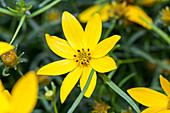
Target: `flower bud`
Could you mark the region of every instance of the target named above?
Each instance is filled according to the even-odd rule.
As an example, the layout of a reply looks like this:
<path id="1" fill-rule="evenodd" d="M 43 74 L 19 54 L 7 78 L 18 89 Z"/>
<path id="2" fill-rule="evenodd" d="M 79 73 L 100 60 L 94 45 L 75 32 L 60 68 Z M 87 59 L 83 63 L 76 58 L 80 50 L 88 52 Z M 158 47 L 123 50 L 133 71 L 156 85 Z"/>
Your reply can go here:
<path id="1" fill-rule="evenodd" d="M 18 61 L 18 58 L 16 52 L 13 50 L 10 51 L 5 53 L 1 55 L 1 60 L 2 58 L 3 64 L 7 67 L 8 67 L 12 68 L 17 65 Z"/>

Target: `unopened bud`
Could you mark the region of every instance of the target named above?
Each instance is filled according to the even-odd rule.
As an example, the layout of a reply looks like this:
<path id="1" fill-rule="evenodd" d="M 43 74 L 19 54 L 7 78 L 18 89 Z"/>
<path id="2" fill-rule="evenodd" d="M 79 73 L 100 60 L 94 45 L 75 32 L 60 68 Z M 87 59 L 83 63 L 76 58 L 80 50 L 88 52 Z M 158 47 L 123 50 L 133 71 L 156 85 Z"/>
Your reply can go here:
<path id="1" fill-rule="evenodd" d="M 13 50 L 10 51 L 1 55 L 1 60 L 2 58 L 3 64 L 7 67 L 8 67 L 12 68 L 16 66 L 18 62 L 18 58 L 16 52 Z"/>

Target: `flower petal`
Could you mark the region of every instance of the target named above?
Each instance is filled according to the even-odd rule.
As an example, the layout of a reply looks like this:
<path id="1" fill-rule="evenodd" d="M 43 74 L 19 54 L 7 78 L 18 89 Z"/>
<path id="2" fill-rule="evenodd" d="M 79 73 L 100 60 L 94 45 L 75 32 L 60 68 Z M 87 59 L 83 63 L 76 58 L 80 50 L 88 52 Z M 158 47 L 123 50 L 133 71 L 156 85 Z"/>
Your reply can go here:
<path id="1" fill-rule="evenodd" d="M 97 72 L 103 73 L 108 72 L 117 68 L 115 61 L 110 57 L 108 56 L 103 56 L 105 57 L 97 58 L 92 58 L 90 62 L 90 64 L 94 70 L 99 71 Z"/>
<path id="2" fill-rule="evenodd" d="M 0 82 L 0 92 L 5 89 L 3 85 L 1 79 Z"/>
<path id="3" fill-rule="evenodd" d="M 78 63 L 73 60 L 69 60 L 65 59 L 65 60 L 56 61 L 48 64 L 39 69 L 37 73 L 39 75 L 61 75 L 73 70 L 78 64 Z"/>
<path id="4" fill-rule="evenodd" d="M 82 75 L 80 79 L 80 87 L 82 91 L 85 86 L 89 76 L 92 69 L 92 67 L 90 66 L 85 66 L 83 69 Z M 88 97 L 87 98 L 91 97 L 92 94 L 95 88 L 97 80 L 97 76 L 95 71 L 94 71 L 91 81 L 88 88 L 85 93 L 84 96 Z"/>
<path id="5" fill-rule="evenodd" d="M 62 39 L 55 36 L 50 36 L 49 34 L 45 34 L 46 40 L 48 44 L 48 45 L 53 52 L 58 55 L 64 58 L 71 59 L 75 58 L 74 57 L 75 51 L 68 43 L 68 42 Z"/>
<path id="6" fill-rule="evenodd" d="M 14 46 L 9 44 L 5 42 L 0 42 L 0 55 L 1 55 L 13 49 L 14 47 Z"/>
<path id="7" fill-rule="evenodd" d="M 108 3 L 108 4 L 103 5 L 105 6 L 95 5 L 90 7 L 85 10 L 79 14 L 79 20 L 84 23 L 88 22 L 88 21 L 93 15 L 93 14 L 97 12 L 97 14 L 98 12 L 100 16 L 102 21 L 104 22 L 109 20 L 111 16 L 112 18 L 113 16 L 112 9 L 112 5 Z M 101 6 L 102 8 L 100 11 Z"/>
<path id="8" fill-rule="evenodd" d="M 127 90 L 127 91 L 131 97 L 137 101 L 138 102 L 145 106 L 150 107 L 158 106 L 163 107 L 167 106 L 168 100 L 169 100 L 167 96 L 161 93 L 148 88 L 145 88 L 142 87 L 138 88 L 134 88 Z"/>
<path id="9" fill-rule="evenodd" d="M 166 109 L 166 107 L 156 106 L 152 107 L 146 109 L 141 112 L 142 113 L 164 113 L 166 112 L 162 112 L 160 111 L 165 111 Z"/>
<path id="10" fill-rule="evenodd" d="M 169 98 L 170 96 L 170 85 L 169 81 L 162 76 L 161 74 L 160 76 L 160 82 L 163 89 L 168 96 Z"/>
<path id="11" fill-rule="evenodd" d="M 83 67 L 82 66 L 78 66 L 78 67 L 69 73 L 65 78 L 62 84 L 60 91 L 60 95 L 61 103 L 64 103 L 65 100 L 71 91 L 78 81 L 82 73 Z"/>
<path id="12" fill-rule="evenodd" d="M 0 107 L 1 105 L 0 113 L 6 113 L 10 112 L 11 108 L 9 99 L 7 97 L 3 91 L 1 91 L 0 94 Z"/>
<path id="13" fill-rule="evenodd" d="M 148 21 L 148 22 L 153 23 L 152 19 L 139 7 L 137 6 L 128 5 L 130 6 L 127 6 L 125 14 L 126 17 L 127 15 L 127 19 L 132 22 L 139 24 L 148 29 L 151 29 L 149 25 L 147 24 L 142 20 L 139 18 L 141 17 Z"/>
<path id="14" fill-rule="evenodd" d="M 38 92 L 38 80 L 36 74 L 33 72 L 29 72 L 26 74 L 17 81 L 12 90 L 12 102 L 13 112 L 18 113 L 28 113 L 32 112 L 32 111 L 34 108 L 37 102 Z"/>
<path id="15" fill-rule="evenodd" d="M 68 41 L 68 42 L 75 50 L 80 49 L 84 48 L 83 47 L 83 40 L 85 36 L 85 35 L 84 31 L 82 27 L 75 17 L 69 13 L 70 12 L 65 11 L 62 16 L 62 23 L 63 31 L 65 36 Z"/>
<path id="16" fill-rule="evenodd" d="M 121 37 L 118 35 L 114 35 L 100 42 L 94 49 L 91 53 L 91 55 L 93 58 L 97 58 L 105 56 L 115 45 L 120 39 Z"/>
<path id="17" fill-rule="evenodd" d="M 100 39 L 102 31 L 102 22 L 100 18 L 99 14 L 95 14 L 92 18 L 91 17 L 87 24 L 85 30 L 86 38 L 83 40 L 85 40 L 84 43 L 88 45 L 85 45 L 87 50 L 88 47 L 90 50 L 93 50 L 97 44 Z"/>

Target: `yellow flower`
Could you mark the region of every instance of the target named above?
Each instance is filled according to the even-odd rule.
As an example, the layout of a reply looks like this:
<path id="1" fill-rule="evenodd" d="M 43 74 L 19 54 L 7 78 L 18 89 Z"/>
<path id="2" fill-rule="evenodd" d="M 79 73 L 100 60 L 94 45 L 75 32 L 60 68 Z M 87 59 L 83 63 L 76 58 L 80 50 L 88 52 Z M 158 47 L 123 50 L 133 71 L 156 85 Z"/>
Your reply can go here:
<path id="1" fill-rule="evenodd" d="M 47 12 L 47 19 L 50 21 L 54 21 L 60 18 L 60 15 L 59 10 L 58 10 L 54 8 L 52 9 L 51 10 Z"/>
<path id="2" fill-rule="evenodd" d="M 38 82 L 36 74 L 33 72 L 29 72 L 26 74 L 17 81 L 13 88 L 11 92 L 11 94 L 4 88 L 1 81 L 0 82 L 0 107 L 1 105 L 0 113 L 28 113 L 32 112 L 35 106 L 37 101 L 38 91 Z"/>
<path id="3" fill-rule="evenodd" d="M 125 2 L 121 3 L 114 2 L 111 4 L 107 4 L 100 10 L 102 11 L 99 11 L 100 16 L 103 22 L 104 22 L 110 19 L 110 17 L 114 17 L 113 16 L 117 18 L 117 19 L 121 17 L 123 15 L 124 17 L 128 17 L 126 19 L 130 21 L 138 24 L 148 29 L 150 29 L 150 26 L 146 24 L 146 23 L 141 20 L 139 16 L 143 17 L 146 20 L 151 23 L 153 23 L 152 19 L 139 7 L 137 6 L 127 5 L 125 8 Z M 80 21 L 84 23 L 88 21 L 87 20 L 95 13 L 93 12 L 98 12 L 100 6 L 98 5 L 94 5 L 96 6 L 93 6 L 87 9 L 81 13 L 80 12 L 79 19 Z M 116 15 L 119 14 L 118 16 Z"/>
<path id="4" fill-rule="evenodd" d="M 12 68 L 18 64 L 18 58 L 16 52 L 13 50 L 14 46 L 9 44 L 5 42 L 0 42 L 0 52 L 1 58 L 3 62 L 3 64 L 7 67 L 8 67 Z"/>
<path id="5" fill-rule="evenodd" d="M 99 102 L 97 101 L 93 101 L 95 102 L 95 106 L 93 106 L 94 110 L 93 109 L 92 113 L 107 113 L 108 109 L 112 108 L 111 107 L 107 105 L 106 104 L 104 101 L 100 100 Z"/>
<path id="6" fill-rule="evenodd" d="M 137 88 L 133 88 L 126 91 L 130 94 L 130 96 L 143 105 L 149 107 L 143 111 L 141 112 L 144 113 L 170 113 L 170 85 L 169 81 L 164 78 L 160 75 L 160 83 L 163 89 L 167 95 L 167 96 L 161 93 L 148 88 L 142 88 L 144 87 Z"/>
<path id="7" fill-rule="evenodd" d="M 162 10 L 162 20 L 164 23 L 165 24 L 169 26 L 170 26 L 170 10 L 168 6 L 166 8 Z"/>
<path id="8" fill-rule="evenodd" d="M 99 14 L 95 14 L 88 22 L 84 31 L 82 27 L 75 17 L 69 13 L 65 11 L 62 16 L 62 26 L 65 37 L 66 37 L 67 41 L 62 39 L 55 36 L 50 36 L 49 34 L 45 34 L 48 45 L 53 52 L 62 57 L 67 59 L 56 61 L 45 66 L 41 68 L 40 69 L 37 73 L 39 75 L 61 75 L 70 72 L 65 78 L 62 84 L 60 91 L 60 97 L 62 104 L 78 81 L 80 78 L 80 87 L 82 91 L 87 81 L 92 68 L 96 71 L 103 73 L 110 71 L 117 68 L 115 61 L 110 57 L 109 56 L 105 56 L 113 47 L 118 41 L 120 38 L 120 36 L 116 35 L 110 37 L 102 41 L 98 44 L 97 44 L 100 39 L 100 38 L 102 31 L 102 23 Z M 85 94 L 86 97 L 90 97 L 94 90 L 96 85 L 97 80 L 97 76 L 95 71 L 92 78 L 92 79 L 88 88 Z"/>
<path id="9" fill-rule="evenodd" d="M 144 27 L 148 29 L 151 29 L 149 25 L 147 24 L 142 20 L 139 18 L 141 17 L 148 21 L 148 22 L 153 23 L 152 19 L 140 8 L 141 7 L 135 6 L 130 5 L 126 7 L 126 11 L 125 16 L 128 18 L 126 19 L 132 22 L 136 23 L 143 26 Z"/>

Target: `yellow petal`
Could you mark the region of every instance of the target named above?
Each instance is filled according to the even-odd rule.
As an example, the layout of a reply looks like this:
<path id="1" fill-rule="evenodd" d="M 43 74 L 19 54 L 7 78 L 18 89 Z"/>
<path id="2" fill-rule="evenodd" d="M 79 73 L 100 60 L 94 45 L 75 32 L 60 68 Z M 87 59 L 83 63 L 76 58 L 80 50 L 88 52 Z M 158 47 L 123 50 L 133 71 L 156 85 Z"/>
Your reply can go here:
<path id="1" fill-rule="evenodd" d="M 132 22 L 136 23 L 148 29 L 151 29 L 149 25 L 148 25 L 142 20 L 139 18 L 141 17 L 148 21 L 149 23 L 153 23 L 152 19 L 139 7 L 137 6 L 133 6 L 129 5 L 126 9 L 125 16 L 127 16 L 127 19 Z"/>
<path id="2" fill-rule="evenodd" d="M 10 112 L 11 108 L 9 99 L 7 97 L 3 91 L 1 91 L 0 94 L 0 107 L 1 105 L 0 109 L 0 113 L 6 113 Z"/>
<path id="3" fill-rule="evenodd" d="M 110 57 L 108 56 L 103 56 L 105 57 L 97 58 L 92 58 L 90 62 L 90 64 L 94 70 L 96 70 L 98 72 L 103 73 L 108 72 L 117 68 L 115 61 Z"/>
<path id="4" fill-rule="evenodd" d="M 53 52 L 58 55 L 64 58 L 71 59 L 75 58 L 74 57 L 75 51 L 68 43 L 68 42 L 62 39 L 55 36 L 51 36 L 48 34 L 45 35 L 46 39 L 46 40 L 48 44 L 48 45 Z"/>
<path id="5" fill-rule="evenodd" d="M 69 60 L 65 59 L 65 60 L 56 61 L 48 64 L 39 69 L 37 73 L 39 75 L 61 75 L 66 73 L 74 69 L 79 64 L 73 60 Z"/>
<path id="6" fill-rule="evenodd" d="M 170 113 L 170 110 L 168 109 L 169 110 L 165 109 L 167 110 L 163 110 L 159 112 L 156 113 Z"/>
<path id="7" fill-rule="evenodd" d="M 85 45 L 87 50 L 88 47 L 90 50 L 90 51 L 94 49 L 100 39 L 102 31 L 102 22 L 100 18 L 99 14 L 95 14 L 88 22 L 86 26 L 85 31 L 86 38 L 83 40 L 85 40 L 84 43 L 88 45 Z"/>
<path id="8" fill-rule="evenodd" d="M 37 102 L 38 92 L 38 82 L 37 75 L 33 72 L 29 72 L 26 74 L 17 81 L 12 90 L 12 102 L 13 112 L 18 113 L 31 113 L 33 110 Z"/>
<path id="9" fill-rule="evenodd" d="M 83 29 L 82 27 L 75 17 L 69 13 L 70 12 L 65 11 L 62 16 L 62 25 L 64 34 L 68 42 L 75 50 L 82 49 L 84 47 L 83 44 L 83 39 L 85 38 L 85 34 Z"/>
<path id="10" fill-rule="evenodd" d="M 146 109 L 141 112 L 142 113 L 164 113 L 166 112 L 162 112 L 160 111 L 165 111 L 166 107 L 154 106 L 156 107 L 151 107 Z"/>
<path id="11" fill-rule="evenodd" d="M 114 35 L 100 42 L 94 49 L 91 53 L 91 55 L 93 58 L 97 58 L 105 56 L 115 45 L 120 39 L 121 37 L 118 35 Z"/>
<path id="12" fill-rule="evenodd" d="M 89 76 L 92 69 L 92 67 L 90 66 L 85 66 L 83 69 L 82 75 L 80 79 L 80 86 L 81 90 L 83 90 L 87 81 Z M 88 88 L 85 93 L 84 96 L 88 97 L 87 98 L 91 97 L 92 94 L 95 88 L 97 80 L 97 76 L 95 71 L 94 71 L 91 81 Z"/>
<path id="13" fill-rule="evenodd" d="M 150 107 L 158 106 L 163 107 L 167 106 L 167 104 L 169 100 L 167 96 L 161 93 L 148 88 L 145 88 L 142 87 L 138 88 L 134 88 L 127 90 L 127 91 L 131 97 L 137 101 L 138 102 L 145 106 Z"/>
<path id="14" fill-rule="evenodd" d="M 12 98 L 12 97 L 8 90 L 3 90 L 3 92 L 6 97 L 10 102 Z"/>
<path id="15" fill-rule="evenodd" d="M 112 8 L 111 4 L 105 4 L 103 7 L 99 5 L 95 5 L 88 8 L 79 14 L 79 20 L 83 23 L 89 22 L 87 21 L 94 15 L 92 14 L 99 13 L 100 16 L 102 21 L 104 22 L 110 19 L 110 17 L 114 16 L 113 15 L 113 14 L 112 10 L 111 12 Z M 101 11 L 100 8 L 100 7 L 102 7 Z"/>
<path id="16" fill-rule="evenodd" d="M 82 66 L 78 66 L 78 67 L 69 73 L 65 78 L 62 84 L 60 91 L 60 95 L 61 103 L 64 103 L 65 100 L 71 91 L 74 87 L 78 81 L 82 73 L 83 67 Z"/>
<path id="17" fill-rule="evenodd" d="M 5 89 L 3 85 L 1 79 L 0 82 L 0 92 Z"/>
<path id="18" fill-rule="evenodd" d="M 5 42 L 0 42 L 0 55 L 1 55 L 13 49 L 14 47 L 14 46 L 9 44 Z"/>
<path id="19" fill-rule="evenodd" d="M 170 85 L 169 81 L 162 76 L 161 74 L 160 76 L 160 82 L 163 89 L 168 96 L 169 98 L 170 96 Z"/>

